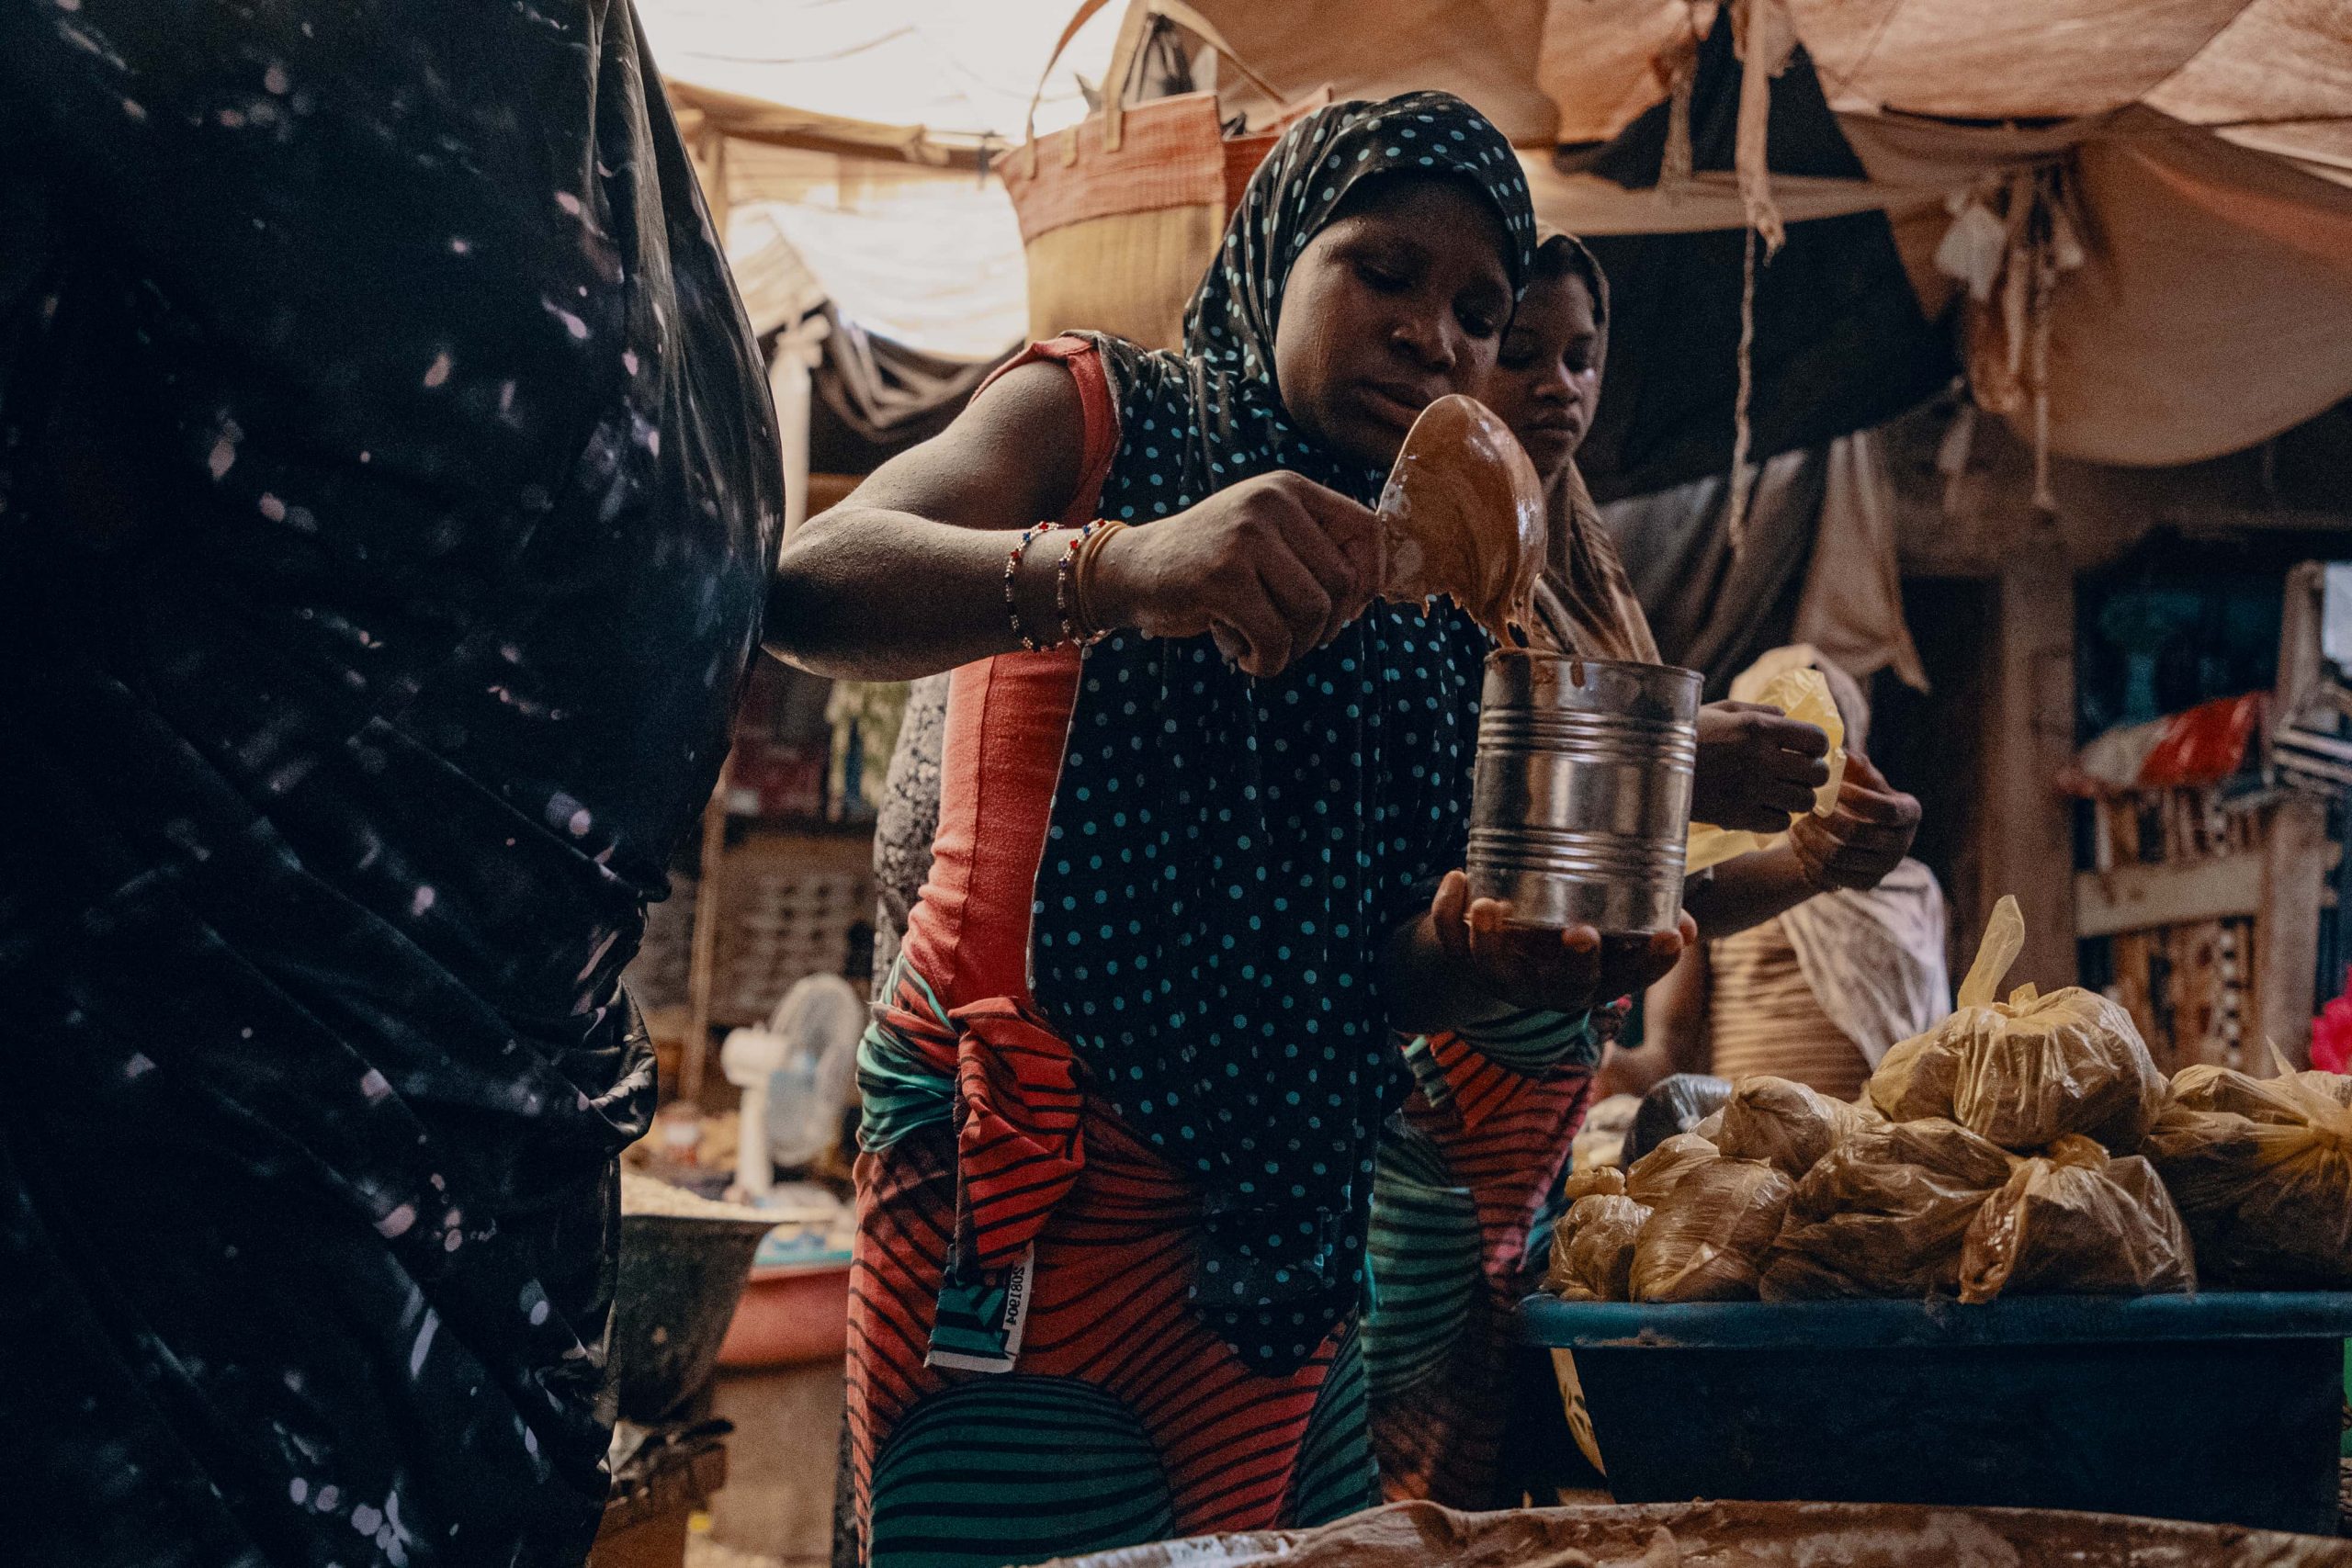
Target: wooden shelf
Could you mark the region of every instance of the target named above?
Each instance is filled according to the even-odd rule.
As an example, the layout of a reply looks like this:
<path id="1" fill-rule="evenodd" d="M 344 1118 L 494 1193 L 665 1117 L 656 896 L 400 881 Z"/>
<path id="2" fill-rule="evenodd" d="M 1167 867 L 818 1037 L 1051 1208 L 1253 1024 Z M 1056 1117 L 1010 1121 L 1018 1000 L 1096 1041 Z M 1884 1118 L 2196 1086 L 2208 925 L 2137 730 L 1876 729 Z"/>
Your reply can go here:
<path id="1" fill-rule="evenodd" d="M 2327 838 L 2325 810 L 2317 801 L 2284 795 L 2259 805 L 2259 846 L 2156 863 L 2126 863 L 2108 871 L 2078 873 L 2072 881 L 2077 936 L 2085 939 L 2111 938 L 2136 942 L 2139 934 L 2222 921 L 2250 921 L 2252 951 L 2238 954 L 2245 981 L 2241 1039 L 2245 1066 L 2258 1076 L 2268 1072 L 2266 1041 L 2275 1042 L 2293 1065 L 2306 1064 L 2322 908 L 2338 849 Z"/>
<path id="2" fill-rule="evenodd" d="M 2162 926 L 2260 915 L 2266 877 L 2265 855 L 2236 853 L 2182 863 L 2120 866 L 2109 872 L 2082 872 L 2075 876 L 2076 931 L 2079 937 L 2093 938 Z"/>

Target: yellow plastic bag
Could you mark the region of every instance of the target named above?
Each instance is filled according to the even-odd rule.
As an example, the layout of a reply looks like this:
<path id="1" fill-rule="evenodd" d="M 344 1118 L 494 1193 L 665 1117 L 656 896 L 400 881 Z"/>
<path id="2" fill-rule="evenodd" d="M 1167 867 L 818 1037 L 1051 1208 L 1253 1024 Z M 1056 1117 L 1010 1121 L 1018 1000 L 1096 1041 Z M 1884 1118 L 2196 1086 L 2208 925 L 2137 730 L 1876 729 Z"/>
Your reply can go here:
<path id="1" fill-rule="evenodd" d="M 2292 1073 L 2279 1061 L 2278 1077 L 2264 1079 L 2212 1066 L 2190 1066 L 2175 1076 L 2170 1103 L 2143 1145 L 2185 1215 L 2207 1272 L 2233 1283 L 2290 1289 L 2352 1289 L 2352 1109 L 2342 1098 L 2352 1086 L 2336 1074 Z"/>
<path id="2" fill-rule="evenodd" d="M 1788 717 L 1816 725 L 1825 731 L 1830 743 L 1828 781 L 1817 793 L 1814 814 L 1826 817 L 1837 804 L 1845 765 L 1844 729 L 1826 677 L 1809 662 L 1815 656 L 1809 648 L 1778 649 L 1734 683 L 1733 699 L 1778 707 Z M 1686 873 L 1693 874 L 1738 856 L 1773 847 L 1784 840 L 1786 833 L 1761 834 L 1694 822 L 1690 828 L 1686 849 Z"/>
<path id="3" fill-rule="evenodd" d="M 2041 996 L 2030 985 L 2018 987 L 2005 1003 L 1992 998 L 2023 942 L 2023 920 L 2014 897 L 2005 897 L 1996 907 L 1975 961 L 1959 992 L 1957 1011 L 1934 1029 L 1892 1049 L 1871 1079 L 1868 1097 L 1882 1113 L 1898 1121 L 1946 1115 L 2007 1150 L 2034 1152 L 2070 1134 L 2085 1134 L 2116 1154 L 2133 1153 L 2165 1105 L 2166 1087 L 2127 1011 L 2109 998 L 2075 987 Z"/>
<path id="4" fill-rule="evenodd" d="M 1880 1120 L 1872 1110 L 1827 1099 L 1805 1085 L 1775 1077 L 1764 1076 L 1741 1080 L 1718 1115 L 1721 1120 L 1713 1140 L 1725 1156 L 1769 1162 L 1793 1180 L 1802 1177 L 1863 1126 Z"/>
<path id="5" fill-rule="evenodd" d="M 1544 1288 L 1568 1301 L 1630 1301 L 1630 1280 L 1636 1244 L 1653 1210 L 1620 1194 L 1589 1195 L 1576 1201 L 1555 1227 L 1551 1262 Z"/>
<path id="6" fill-rule="evenodd" d="M 1987 1198 L 2007 1181 L 2018 1164 L 2013 1156 L 1949 1120 L 1940 1118 L 1865 1126 L 1827 1155 L 1797 1183 L 1784 1223 L 1758 1284 L 1767 1301 L 1860 1297 L 1916 1298 L 1958 1292 L 1966 1234 Z"/>
<path id="7" fill-rule="evenodd" d="M 1781 1228 L 1793 1187 L 1788 1177 L 1763 1162 L 1717 1157 L 1693 1165 L 1657 1202 L 1640 1232 L 1628 1278 L 1633 1300 L 1646 1302 L 1756 1300 L 1762 1265 Z"/>
<path id="8" fill-rule="evenodd" d="M 2140 1295 L 2194 1292 L 2196 1280 L 2188 1234 L 2155 1168 L 2137 1156 L 2110 1160 L 2098 1142 L 2072 1134 L 2056 1141 L 2046 1156 L 2028 1159 L 1981 1205 L 1967 1232 L 1961 1269 L 1961 1300 L 1974 1305 L 2007 1294 Z"/>
<path id="9" fill-rule="evenodd" d="M 1623 1194 L 1653 1208 L 1691 1169 L 1721 1156 L 1718 1148 L 1705 1138 L 1692 1132 L 1670 1136 L 1638 1161 L 1625 1173 Z"/>

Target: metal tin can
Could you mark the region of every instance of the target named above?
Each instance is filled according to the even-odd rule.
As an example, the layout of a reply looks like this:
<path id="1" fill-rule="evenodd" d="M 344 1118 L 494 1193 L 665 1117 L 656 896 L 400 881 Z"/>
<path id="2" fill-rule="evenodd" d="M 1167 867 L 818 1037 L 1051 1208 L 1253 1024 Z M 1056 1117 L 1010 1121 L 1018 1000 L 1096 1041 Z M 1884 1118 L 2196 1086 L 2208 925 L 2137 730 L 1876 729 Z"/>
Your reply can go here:
<path id="1" fill-rule="evenodd" d="M 1555 929 L 1583 923 L 1607 935 L 1637 935 L 1675 930 L 1679 913 L 1696 752 L 1696 720 L 1702 681 L 1698 672 L 1668 666 L 1600 660 L 1544 651 L 1507 649 L 1490 655 L 1486 664 L 1467 863 L 1472 897 L 1508 900 L 1514 924 Z"/>

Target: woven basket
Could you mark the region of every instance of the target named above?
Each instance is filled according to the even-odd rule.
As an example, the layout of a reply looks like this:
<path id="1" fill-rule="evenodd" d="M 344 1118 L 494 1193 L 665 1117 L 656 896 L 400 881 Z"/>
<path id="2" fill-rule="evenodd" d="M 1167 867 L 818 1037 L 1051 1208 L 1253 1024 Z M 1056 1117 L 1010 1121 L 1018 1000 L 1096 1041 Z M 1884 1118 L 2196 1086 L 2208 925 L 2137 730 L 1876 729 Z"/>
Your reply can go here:
<path id="1" fill-rule="evenodd" d="M 1183 310 L 1217 250 L 1228 213 L 1288 122 L 1330 100 L 1329 87 L 1288 106 L 1270 128 L 1229 138 L 1223 131 L 1216 94 L 1201 91 L 1127 106 L 1123 96 L 1155 17 L 1164 17 L 1198 36 L 1271 100 L 1281 98 L 1236 57 L 1214 25 L 1181 0 L 1132 0 L 1109 62 L 1104 106 L 1080 125 L 1041 139 L 1032 133 L 1001 169 L 1020 224 L 1027 262 L 1030 334 L 1039 342 L 1073 328 L 1112 333 L 1148 347 L 1181 347 Z M 1067 45 L 1106 0 L 1083 0 L 1057 42 L 1046 73 Z"/>

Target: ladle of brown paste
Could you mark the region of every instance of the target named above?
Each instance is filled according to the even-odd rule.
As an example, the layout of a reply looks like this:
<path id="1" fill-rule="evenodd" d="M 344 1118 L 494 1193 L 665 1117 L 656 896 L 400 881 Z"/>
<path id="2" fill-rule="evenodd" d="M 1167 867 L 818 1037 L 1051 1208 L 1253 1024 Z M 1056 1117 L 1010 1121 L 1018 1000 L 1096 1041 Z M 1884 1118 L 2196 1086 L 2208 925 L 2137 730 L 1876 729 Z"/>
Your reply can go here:
<path id="1" fill-rule="evenodd" d="M 1547 521 L 1541 481 L 1524 450 L 1501 418 L 1466 395 L 1451 395 L 1433 400 L 1415 420 L 1392 468 L 1376 510 L 1384 530 L 1380 596 L 1394 603 L 1427 603 L 1443 593 L 1481 625 L 1504 649 L 1524 646 L 1531 636 L 1548 647 L 1532 603 L 1534 585 L 1545 557 Z"/>

